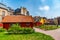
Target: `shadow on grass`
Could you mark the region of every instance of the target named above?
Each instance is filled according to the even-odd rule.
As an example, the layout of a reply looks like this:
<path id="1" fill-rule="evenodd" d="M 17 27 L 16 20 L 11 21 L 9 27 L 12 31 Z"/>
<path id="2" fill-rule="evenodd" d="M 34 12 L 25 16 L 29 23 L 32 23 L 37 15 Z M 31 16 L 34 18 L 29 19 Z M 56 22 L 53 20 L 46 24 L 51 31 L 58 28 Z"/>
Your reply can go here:
<path id="1" fill-rule="evenodd" d="M 27 35 L 32 34 L 34 33 L 5 33 L 5 35 Z"/>

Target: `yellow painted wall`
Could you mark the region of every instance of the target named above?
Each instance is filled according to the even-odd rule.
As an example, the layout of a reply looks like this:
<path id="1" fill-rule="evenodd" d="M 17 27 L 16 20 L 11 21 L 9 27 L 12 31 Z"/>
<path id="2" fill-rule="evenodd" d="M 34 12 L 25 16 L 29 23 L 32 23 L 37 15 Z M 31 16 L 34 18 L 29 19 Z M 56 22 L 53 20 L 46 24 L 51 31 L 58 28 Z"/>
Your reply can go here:
<path id="1" fill-rule="evenodd" d="M 42 24 L 46 23 L 47 20 L 42 18 L 41 19 L 40 21 Z"/>

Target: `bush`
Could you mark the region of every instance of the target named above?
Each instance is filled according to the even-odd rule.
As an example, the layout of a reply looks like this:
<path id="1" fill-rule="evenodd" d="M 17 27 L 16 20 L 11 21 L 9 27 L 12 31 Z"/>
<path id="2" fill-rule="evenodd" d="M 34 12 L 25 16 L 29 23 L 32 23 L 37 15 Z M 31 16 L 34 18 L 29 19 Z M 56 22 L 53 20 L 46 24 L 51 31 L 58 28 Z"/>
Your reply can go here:
<path id="1" fill-rule="evenodd" d="M 57 26 L 55 25 L 43 25 L 38 27 L 41 29 L 46 30 L 52 30 L 57 29 Z"/>
<path id="2" fill-rule="evenodd" d="M 1 26 L 0 31 L 1 32 L 7 31 L 5 30 L 7 29 L 3 29 Z"/>
<path id="3" fill-rule="evenodd" d="M 20 27 L 20 25 L 18 24 L 12 24 L 10 28 L 8 29 L 8 33 L 21 33 L 25 34 L 29 33 L 33 33 L 35 31 L 31 28 L 25 27 Z"/>
<path id="4" fill-rule="evenodd" d="M 33 33 L 35 31 L 31 28 L 23 28 L 22 33 Z"/>

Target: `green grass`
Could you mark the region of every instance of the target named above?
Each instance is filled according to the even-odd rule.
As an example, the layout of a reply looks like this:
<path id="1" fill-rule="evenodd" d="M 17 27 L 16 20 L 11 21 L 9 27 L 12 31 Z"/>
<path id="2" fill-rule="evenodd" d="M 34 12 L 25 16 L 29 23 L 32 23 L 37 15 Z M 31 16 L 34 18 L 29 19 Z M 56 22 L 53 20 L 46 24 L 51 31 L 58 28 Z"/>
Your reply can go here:
<path id="1" fill-rule="evenodd" d="M 58 27 L 60 28 L 60 24 Z"/>
<path id="2" fill-rule="evenodd" d="M 55 40 L 53 38 L 48 35 L 42 34 L 43 33 L 38 33 L 26 34 L 7 34 L 3 32 L 0 32 L 0 40 Z"/>
<path id="3" fill-rule="evenodd" d="M 41 29 L 46 30 L 54 30 L 58 28 L 60 28 L 55 25 L 43 25 L 38 27 Z"/>

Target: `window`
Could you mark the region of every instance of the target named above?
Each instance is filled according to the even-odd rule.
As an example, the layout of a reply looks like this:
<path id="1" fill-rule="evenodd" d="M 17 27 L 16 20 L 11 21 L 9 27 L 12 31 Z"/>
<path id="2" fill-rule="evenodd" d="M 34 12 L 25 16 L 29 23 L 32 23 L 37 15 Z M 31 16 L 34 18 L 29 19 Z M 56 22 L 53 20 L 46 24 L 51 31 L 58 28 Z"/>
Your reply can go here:
<path id="1" fill-rule="evenodd" d="M 5 15 L 5 11 L 2 11 L 2 17 L 6 16 Z"/>

